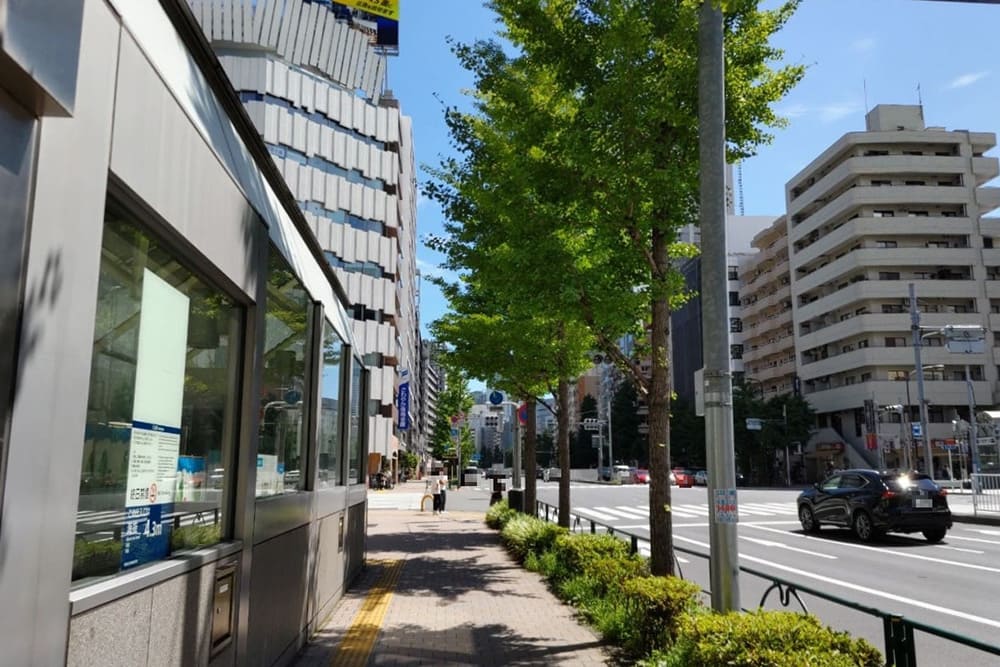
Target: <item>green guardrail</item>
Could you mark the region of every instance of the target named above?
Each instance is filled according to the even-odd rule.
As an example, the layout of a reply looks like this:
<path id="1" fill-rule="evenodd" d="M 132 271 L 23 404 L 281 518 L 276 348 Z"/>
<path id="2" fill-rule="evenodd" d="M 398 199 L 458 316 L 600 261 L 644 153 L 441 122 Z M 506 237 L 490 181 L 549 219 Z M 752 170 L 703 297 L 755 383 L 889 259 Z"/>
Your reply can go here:
<path id="1" fill-rule="evenodd" d="M 914 631 L 920 631 L 1000 658 L 1000 647 L 988 644 L 975 639 L 874 607 L 865 605 L 752 568 L 740 565 L 739 571 L 772 582 L 762 596 L 758 606 L 763 607 L 772 593 L 776 594 L 780 604 L 786 608 L 795 601 L 804 613 L 810 613 L 799 593 L 805 593 L 882 620 L 887 667 L 916 667 L 917 652 Z M 573 530 L 585 531 L 585 523 L 589 523 L 589 533 L 601 531 L 627 539 L 632 553 L 638 553 L 640 541 L 645 542 L 649 540 L 628 531 L 616 530 L 612 526 L 571 514 Z M 550 522 L 558 516 L 558 506 L 536 500 L 536 515 Z M 708 560 L 711 556 L 689 548 L 674 545 L 675 557 L 678 552 Z M 679 561 L 675 561 L 678 574 L 683 578 Z M 703 589 L 710 596 L 710 590 Z"/>

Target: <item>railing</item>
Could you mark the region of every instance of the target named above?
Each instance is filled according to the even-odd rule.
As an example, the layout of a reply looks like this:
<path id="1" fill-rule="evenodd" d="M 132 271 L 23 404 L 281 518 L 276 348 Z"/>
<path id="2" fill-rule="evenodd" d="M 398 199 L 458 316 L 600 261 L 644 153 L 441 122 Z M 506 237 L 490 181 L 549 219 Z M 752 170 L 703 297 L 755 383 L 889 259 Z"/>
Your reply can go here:
<path id="1" fill-rule="evenodd" d="M 799 593 L 805 593 L 838 605 L 881 619 L 883 627 L 886 667 L 913 667 L 917 664 L 916 659 L 917 652 L 913 631 L 920 631 L 1000 658 L 1000 646 L 993 646 L 974 639 L 873 607 L 868 606 L 752 568 L 740 565 L 740 571 L 771 582 L 758 603 L 758 607 L 763 607 L 772 592 L 777 591 L 778 602 L 784 607 L 789 607 L 793 598 L 804 613 L 810 613 Z M 628 539 L 631 553 L 639 553 L 639 543 L 649 540 L 628 531 L 617 530 L 612 526 L 571 514 L 571 531 L 576 532 L 586 532 L 585 524 L 589 524 L 589 533 L 594 534 L 600 531 Z M 536 515 L 550 522 L 558 516 L 558 506 L 536 500 Z M 674 555 L 678 575 L 683 578 L 676 552 L 709 560 L 711 556 L 692 549 L 673 545 Z M 1000 475 L 980 475 L 980 477 L 995 477 L 1000 485 Z M 1000 487 L 994 491 L 1000 498 Z M 703 589 L 707 595 L 711 592 Z"/>
<path id="2" fill-rule="evenodd" d="M 978 516 L 979 512 L 1000 512 L 1000 474 L 994 474 L 972 473 L 973 500 L 974 514 Z"/>

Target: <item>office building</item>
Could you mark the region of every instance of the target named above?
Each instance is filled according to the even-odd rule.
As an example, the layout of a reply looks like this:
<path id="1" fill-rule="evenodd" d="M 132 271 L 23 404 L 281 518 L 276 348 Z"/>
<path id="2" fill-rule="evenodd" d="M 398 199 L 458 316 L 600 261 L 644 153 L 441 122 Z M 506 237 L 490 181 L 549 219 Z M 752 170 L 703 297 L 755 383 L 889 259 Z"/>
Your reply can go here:
<path id="1" fill-rule="evenodd" d="M 40 24 L 38 3 L 0 3 L 0 198 L 4 203 L 3 288 L 0 292 L 0 386 L 6 399 L 0 403 L 0 601 L 0 662 L 11 665 L 285 665 L 329 616 L 364 560 L 369 378 L 355 334 L 350 301 L 286 182 L 184 0 L 154 2 L 66 0 Z"/>
<path id="2" fill-rule="evenodd" d="M 191 0 L 191 7 L 296 199 L 349 298 L 352 332 L 371 375 L 369 398 L 371 452 L 384 461 L 372 465 L 391 465 L 402 442 L 416 448 L 420 437 L 411 426 L 420 410 L 422 385 L 416 380 L 420 359 L 417 309 L 416 236 L 416 189 L 411 120 L 400 112 L 399 103 L 385 87 L 387 49 L 371 41 L 370 22 L 355 20 L 356 12 L 338 4 L 297 0 L 236 0 L 230 3 Z M 399 386 L 408 381 L 408 414 L 399 414 Z"/>

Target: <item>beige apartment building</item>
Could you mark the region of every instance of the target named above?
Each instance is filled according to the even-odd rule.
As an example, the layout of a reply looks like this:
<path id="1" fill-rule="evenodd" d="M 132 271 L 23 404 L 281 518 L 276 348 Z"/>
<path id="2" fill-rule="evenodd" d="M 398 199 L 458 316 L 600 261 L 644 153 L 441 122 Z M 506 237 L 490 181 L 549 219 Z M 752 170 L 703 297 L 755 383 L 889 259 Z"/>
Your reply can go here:
<path id="1" fill-rule="evenodd" d="M 1000 206 L 1000 188 L 983 186 L 998 175 L 998 159 L 983 155 L 996 144 L 995 134 L 924 126 L 922 106 L 878 105 L 866 115 L 866 131 L 845 134 L 786 184 L 787 228 L 777 225 L 757 235 L 755 245 L 762 252 L 742 270 L 756 300 L 743 312 L 751 349 L 747 360 L 758 380 L 788 388 L 789 326 L 793 332 L 795 367 L 803 393 L 819 414 L 819 426 L 835 429 L 846 442 L 845 462 L 876 458 L 864 448 L 864 400 L 873 399 L 879 406 L 908 406 L 911 421 L 919 421 L 908 290 L 914 284 L 922 328 L 925 389 L 935 470 L 947 465 L 954 416 L 967 417 L 968 394 L 964 368 L 968 363 L 977 406 L 994 406 L 998 377 L 998 352 L 993 346 L 995 332 L 1000 332 L 1000 249 L 993 246 L 1000 233 L 1000 219 L 983 217 Z M 899 447 L 913 440 L 904 425 L 906 407 L 880 410 L 879 439 L 887 465 L 901 462 Z M 985 354 L 951 354 L 934 330 L 947 325 L 979 325 L 988 329 Z M 958 474 L 961 456 L 955 455 L 952 469 Z"/>

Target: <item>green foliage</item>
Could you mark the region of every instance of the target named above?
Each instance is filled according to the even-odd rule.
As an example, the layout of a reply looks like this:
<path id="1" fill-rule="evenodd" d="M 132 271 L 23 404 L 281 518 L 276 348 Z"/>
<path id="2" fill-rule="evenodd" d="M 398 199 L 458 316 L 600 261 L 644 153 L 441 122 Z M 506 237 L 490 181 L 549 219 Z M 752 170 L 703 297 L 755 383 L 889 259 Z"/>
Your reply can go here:
<path id="1" fill-rule="evenodd" d="M 656 654 L 642 665 L 662 667 L 714 667 L 721 665 L 736 667 L 881 667 L 885 662 L 878 650 L 862 639 L 853 639 L 847 634 L 826 628 L 813 616 L 787 612 L 760 611 L 751 613 L 731 613 L 725 614 L 703 613 L 686 616 L 676 642 L 670 649 Z"/>
<path id="2" fill-rule="evenodd" d="M 415 472 L 420 463 L 419 456 L 414 452 L 403 450 L 400 455 L 400 464 L 404 470 Z"/>
<path id="3" fill-rule="evenodd" d="M 517 510 L 510 507 L 506 499 L 503 499 L 492 505 L 487 511 L 485 519 L 486 524 L 491 528 L 501 530 L 505 527 L 510 520 L 520 514 Z"/>
<path id="4" fill-rule="evenodd" d="M 215 524 L 182 526 L 171 530 L 171 549 L 175 551 L 193 549 L 218 543 L 221 538 L 221 524 Z"/>
<path id="5" fill-rule="evenodd" d="M 77 538 L 74 544 L 74 552 L 72 578 L 76 580 L 81 578 L 114 574 L 120 569 L 121 561 L 121 542 L 117 540 L 89 540 Z"/>
<path id="6" fill-rule="evenodd" d="M 438 396 L 437 412 L 433 426 L 430 440 L 432 456 L 437 460 L 455 456 L 455 438 L 451 435 L 452 423 L 451 418 L 456 416 L 464 417 L 472 405 L 473 400 L 468 388 L 468 376 L 464 371 L 452 365 L 446 364 L 446 377 L 445 388 Z M 474 449 L 471 432 L 468 428 L 460 429 L 459 439 L 462 449 L 463 461 L 467 461 Z"/>
<path id="7" fill-rule="evenodd" d="M 529 553 L 539 554 L 549 550 L 559 537 L 567 534 L 566 530 L 556 525 L 533 516 L 517 513 L 517 515 L 509 519 L 501 530 L 501 538 L 506 547 L 518 560 L 523 562 Z"/>
<path id="8" fill-rule="evenodd" d="M 605 558 L 617 558 L 624 559 L 628 557 L 628 545 L 621 540 L 610 535 L 598 535 L 585 534 L 581 535 L 565 535 L 557 538 L 553 546 L 556 565 L 550 576 L 557 582 L 568 579 L 582 573 L 586 564 Z"/>
<path id="9" fill-rule="evenodd" d="M 644 653 L 649 647 L 669 644 L 676 638 L 682 617 L 698 608 L 700 588 L 695 584 L 676 577 L 645 576 L 628 579 L 623 585 L 623 591 L 629 631 L 624 643 L 633 653 Z"/>

